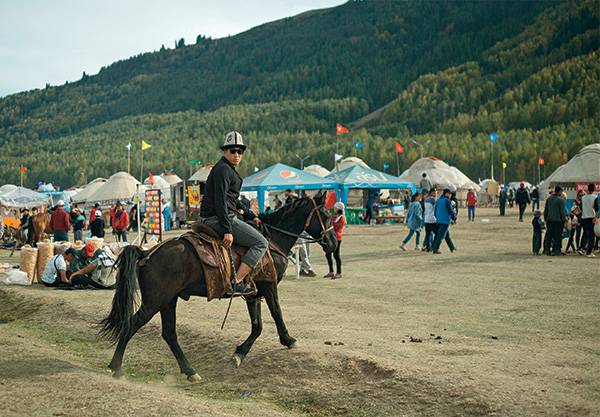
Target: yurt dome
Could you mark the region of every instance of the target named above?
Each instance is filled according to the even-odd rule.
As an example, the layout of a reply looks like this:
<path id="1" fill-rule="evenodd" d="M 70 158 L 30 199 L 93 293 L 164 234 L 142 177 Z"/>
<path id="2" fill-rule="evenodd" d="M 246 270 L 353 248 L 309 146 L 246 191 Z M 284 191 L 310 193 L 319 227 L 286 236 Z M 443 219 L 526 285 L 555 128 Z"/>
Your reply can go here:
<path id="1" fill-rule="evenodd" d="M 206 181 L 211 170 L 214 165 L 212 164 L 207 164 L 194 173 L 189 179 L 189 181 L 195 181 L 204 182 Z"/>
<path id="2" fill-rule="evenodd" d="M 361 159 L 357 157 L 348 157 L 343 159 L 342 159 L 338 162 L 337 167 L 338 170 L 343 170 L 351 166 L 356 165 L 357 165 L 361 166 L 365 168 L 369 168 L 369 166 Z"/>
<path id="3" fill-rule="evenodd" d="M 170 171 L 166 171 L 159 175 L 171 185 L 177 184 L 183 181 L 182 180 L 177 174 L 176 174 Z"/>
<path id="4" fill-rule="evenodd" d="M 89 183 L 79 192 L 73 196 L 72 195 L 71 201 L 76 204 L 81 203 L 86 203 L 88 198 L 100 188 L 108 180 L 99 177 L 95 179 Z"/>
<path id="5" fill-rule="evenodd" d="M 323 167 L 317 164 L 313 164 L 308 166 L 304 168 L 304 171 L 322 177 L 324 177 L 330 174 L 330 171 Z"/>
<path id="6" fill-rule="evenodd" d="M 433 157 L 425 157 L 419 159 L 412 164 L 410 168 L 404 171 L 400 177 L 402 180 L 412 182 L 418 185 L 424 172 L 436 188 L 448 188 L 454 191 L 468 191 L 470 188 L 476 191 L 480 191 L 480 187 L 457 168 L 450 166 L 440 159 Z"/>
<path id="7" fill-rule="evenodd" d="M 97 202 L 107 204 L 111 204 L 117 201 L 131 201 L 135 196 L 137 187 L 140 183 L 139 181 L 129 174 L 125 172 L 119 172 L 114 174 L 101 186 L 87 198 L 86 203 L 93 203 Z M 146 189 L 145 185 L 138 188 L 140 192 Z"/>

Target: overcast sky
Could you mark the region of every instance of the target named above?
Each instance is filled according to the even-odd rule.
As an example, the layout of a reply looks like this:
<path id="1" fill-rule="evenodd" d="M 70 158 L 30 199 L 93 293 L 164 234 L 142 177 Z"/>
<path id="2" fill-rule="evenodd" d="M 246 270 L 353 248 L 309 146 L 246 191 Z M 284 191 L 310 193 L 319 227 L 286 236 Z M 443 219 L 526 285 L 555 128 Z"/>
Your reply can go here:
<path id="1" fill-rule="evenodd" d="M 96 74 L 101 67 L 142 52 L 158 50 L 162 44 L 169 48 L 173 48 L 175 40 L 183 37 L 187 44 L 194 43 L 198 34 L 218 38 L 242 32 L 257 25 L 313 9 L 335 6 L 345 1 L 341 0 L 121 0 L 0 0 L 0 97 L 25 90 L 44 87 L 47 82 L 53 85 L 80 79 L 84 71 L 88 74 Z"/>

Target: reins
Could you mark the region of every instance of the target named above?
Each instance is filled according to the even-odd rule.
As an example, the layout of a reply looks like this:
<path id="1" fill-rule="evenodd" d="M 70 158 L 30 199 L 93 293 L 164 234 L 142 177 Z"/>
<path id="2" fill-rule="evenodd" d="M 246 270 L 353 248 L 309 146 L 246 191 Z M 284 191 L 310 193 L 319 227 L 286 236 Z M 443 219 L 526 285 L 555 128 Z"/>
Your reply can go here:
<path id="1" fill-rule="evenodd" d="M 302 238 L 308 243 L 317 243 L 322 241 L 326 233 L 330 232 L 333 228 L 333 226 L 326 228 L 322 218 L 320 210 L 323 206 L 323 205 L 318 206 L 312 197 L 307 198 L 313 203 L 313 207 L 306 220 L 304 226 L 303 230 L 307 228 L 310 223 L 314 214 L 316 213 L 318 219 L 321 227 L 320 238 Z M 267 227 L 272 230 L 274 230 L 285 235 L 296 238 L 296 239 L 300 238 L 300 234 L 293 233 L 269 224 L 267 223 L 262 223 Z"/>

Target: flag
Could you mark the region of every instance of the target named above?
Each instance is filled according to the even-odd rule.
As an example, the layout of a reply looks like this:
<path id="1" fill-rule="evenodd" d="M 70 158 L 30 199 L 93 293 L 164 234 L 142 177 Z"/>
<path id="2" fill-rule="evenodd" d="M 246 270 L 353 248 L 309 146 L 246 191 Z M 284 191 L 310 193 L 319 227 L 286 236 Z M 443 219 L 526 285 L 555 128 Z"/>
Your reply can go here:
<path id="1" fill-rule="evenodd" d="M 148 175 L 149 181 L 151 185 L 154 185 L 155 181 L 153 174 L 149 170 Z"/>
<path id="2" fill-rule="evenodd" d="M 542 157 L 540 157 L 538 162 L 540 166 L 541 165 L 544 165 L 545 163 L 544 158 Z"/>
<path id="3" fill-rule="evenodd" d="M 336 153 L 335 152 L 334 157 L 335 162 L 336 162 L 342 159 L 343 157 L 344 156 Z"/>
<path id="4" fill-rule="evenodd" d="M 141 146 L 141 150 L 143 151 L 148 149 L 152 146 L 151 145 L 147 143 L 143 140 L 142 139 Z"/>
<path id="5" fill-rule="evenodd" d="M 396 143 L 395 146 L 395 152 L 398 153 L 402 153 L 404 152 L 404 148 L 403 147 L 400 143 Z"/>
<path id="6" fill-rule="evenodd" d="M 361 142 L 357 142 L 355 143 L 355 147 L 358 151 L 359 150 L 363 148 L 363 144 L 359 143 Z"/>
<path id="7" fill-rule="evenodd" d="M 259 168 L 255 166 L 254 168 L 254 172 L 258 172 L 259 170 Z"/>
<path id="8" fill-rule="evenodd" d="M 131 143 L 128 143 L 126 146 L 127 150 L 129 151 L 131 148 Z"/>
<path id="9" fill-rule="evenodd" d="M 498 136 L 494 133 L 490 133 L 490 142 L 495 142 L 498 138 Z"/>
<path id="10" fill-rule="evenodd" d="M 507 166 L 506 162 L 502 162 L 502 167 L 504 170 Z"/>
<path id="11" fill-rule="evenodd" d="M 23 165 L 21 165 L 20 170 L 21 172 L 25 172 L 27 171 L 27 167 Z"/>
<path id="12" fill-rule="evenodd" d="M 338 123 L 336 123 L 336 135 L 340 135 L 342 134 L 349 133 L 349 129 Z"/>
<path id="13" fill-rule="evenodd" d="M 196 160 L 194 159 L 193 158 L 190 162 L 193 167 L 196 163 Z"/>
<path id="14" fill-rule="evenodd" d="M 384 163 L 383 165 L 383 169 L 385 172 L 388 168 L 389 170 L 389 165 L 388 163 Z"/>

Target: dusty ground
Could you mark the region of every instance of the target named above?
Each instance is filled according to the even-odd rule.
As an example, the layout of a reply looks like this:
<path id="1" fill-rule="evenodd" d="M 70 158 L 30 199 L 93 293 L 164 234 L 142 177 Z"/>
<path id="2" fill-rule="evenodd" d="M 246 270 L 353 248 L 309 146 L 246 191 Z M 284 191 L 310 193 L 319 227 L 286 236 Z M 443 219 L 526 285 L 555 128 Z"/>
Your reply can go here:
<path id="1" fill-rule="evenodd" d="M 462 211 L 460 223 L 451 230 L 459 251 L 435 256 L 411 251 L 403 253 L 397 248 L 406 231 L 399 226 L 349 226 L 343 242 L 344 278 L 336 282 L 319 278 L 297 280 L 288 276 L 280 285 L 281 301 L 290 334 L 298 339 L 300 348 L 290 351 L 279 346 L 275 329 L 264 305 L 265 329 L 241 369 L 233 370 L 227 364 L 235 346 L 249 334 L 249 324 L 244 303 L 236 299 L 225 330 L 218 330 L 227 303 L 200 299 L 178 303 L 178 327 L 180 343 L 203 378 L 202 384 L 190 385 L 179 372 L 175 361 L 161 337 L 158 317 L 135 336 L 125 354 L 126 379 L 114 381 L 105 368 L 112 354 L 112 346 L 97 339 L 93 324 L 107 312 L 113 293 L 98 291 L 62 291 L 39 288 L 0 287 L 0 414 L 4 416 L 111 416 L 115 415 L 158 416 L 212 415 L 217 416 L 460 416 L 573 416 L 598 415 L 600 408 L 600 260 L 574 256 L 555 258 L 530 256 L 530 223 L 517 223 L 514 211 L 502 220 L 494 210 L 480 210 L 480 218 L 490 222 L 467 223 Z M 321 276 L 326 270 L 324 260 L 316 247 L 311 258 Z M 3 251 L 0 260 L 6 261 L 8 253 Z"/>

